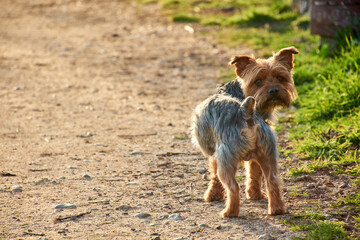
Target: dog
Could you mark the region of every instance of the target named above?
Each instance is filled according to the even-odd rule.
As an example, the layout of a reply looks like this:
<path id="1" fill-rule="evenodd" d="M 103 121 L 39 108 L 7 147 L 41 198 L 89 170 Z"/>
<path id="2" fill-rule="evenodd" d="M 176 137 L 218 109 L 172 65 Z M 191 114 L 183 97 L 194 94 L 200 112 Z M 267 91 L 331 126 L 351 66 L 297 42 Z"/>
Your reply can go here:
<path id="1" fill-rule="evenodd" d="M 193 142 L 209 160 L 210 183 L 204 195 L 205 201 L 223 200 L 225 191 L 227 196 L 226 208 L 221 212 L 221 217 L 235 217 L 239 216 L 240 201 L 239 186 L 236 180 L 235 175 L 240 163 L 244 162 L 246 170 L 246 195 L 247 199 L 257 200 L 264 199 L 265 195 L 262 191 L 262 179 L 265 179 L 268 201 L 268 215 L 279 215 L 284 214 L 286 210 L 281 194 L 281 184 L 278 174 L 278 154 L 275 137 L 271 129 L 271 125 L 275 117 L 275 108 L 279 106 L 289 107 L 292 101 L 297 98 L 297 94 L 292 76 L 294 55 L 299 53 L 295 47 L 288 47 L 281 50 L 268 59 L 256 59 L 250 56 L 234 56 L 229 63 L 235 66 L 236 79 L 220 87 L 215 95 L 211 96 L 196 107 L 192 120 L 192 138 Z"/>

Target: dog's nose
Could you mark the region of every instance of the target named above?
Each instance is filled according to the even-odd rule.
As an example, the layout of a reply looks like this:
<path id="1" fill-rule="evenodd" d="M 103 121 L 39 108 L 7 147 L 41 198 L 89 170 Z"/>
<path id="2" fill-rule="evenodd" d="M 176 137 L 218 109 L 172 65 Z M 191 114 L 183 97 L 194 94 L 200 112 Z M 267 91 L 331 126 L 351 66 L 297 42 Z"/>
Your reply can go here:
<path id="1" fill-rule="evenodd" d="M 278 88 L 272 88 L 268 90 L 268 92 L 270 95 L 274 95 L 278 94 L 279 90 Z"/>

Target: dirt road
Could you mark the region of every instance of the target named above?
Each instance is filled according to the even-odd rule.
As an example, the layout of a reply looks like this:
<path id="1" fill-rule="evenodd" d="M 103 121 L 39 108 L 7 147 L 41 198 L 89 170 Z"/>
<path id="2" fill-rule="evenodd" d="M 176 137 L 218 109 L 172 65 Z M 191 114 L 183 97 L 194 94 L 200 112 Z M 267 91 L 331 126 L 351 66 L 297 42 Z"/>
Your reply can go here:
<path id="1" fill-rule="evenodd" d="M 224 206 L 223 202 L 205 203 L 202 197 L 207 185 L 207 160 L 190 144 L 189 131 L 191 113 L 196 104 L 214 92 L 220 70 L 225 68 L 231 55 L 249 53 L 247 49 L 228 50 L 205 39 L 195 26 L 195 34 L 183 25 L 168 23 L 160 16 L 159 9 L 153 5 L 139 6 L 130 1 L 57 1 L 53 0 L 25 1 L 2 0 L 1 4 L 0 21 L 0 107 L 1 111 L 0 130 L 1 171 L 0 184 L 0 239 L 257 239 L 265 233 L 278 239 L 287 239 L 289 234 L 279 222 L 278 217 L 267 217 L 267 201 L 247 201 L 244 197 L 243 181 L 241 183 L 241 218 L 221 219 L 219 213 Z M 239 177 L 244 174 L 239 169 Z"/>

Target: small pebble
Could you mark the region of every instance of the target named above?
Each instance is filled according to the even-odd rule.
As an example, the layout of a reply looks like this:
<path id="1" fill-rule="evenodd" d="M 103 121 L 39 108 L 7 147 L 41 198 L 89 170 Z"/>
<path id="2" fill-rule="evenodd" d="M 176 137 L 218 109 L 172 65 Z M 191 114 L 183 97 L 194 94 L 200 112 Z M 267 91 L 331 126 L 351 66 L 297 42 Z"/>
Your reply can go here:
<path id="1" fill-rule="evenodd" d="M 92 180 L 92 177 L 90 175 L 86 174 L 84 174 L 83 177 L 84 178 L 87 180 Z"/>
<path id="2" fill-rule="evenodd" d="M 12 186 L 12 191 L 15 192 L 22 192 L 23 190 L 21 186 Z"/>
<path id="3" fill-rule="evenodd" d="M 35 185 L 40 185 L 45 184 L 50 182 L 51 181 L 47 178 L 42 178 L 44 179 L 39 180 L 41 181 L 35 182 Z"/>
<path id="4" fill-rule="evenodd" d="M 69 209 L 76 208 L 76 205 L 72 204 L 60 204 L 56 206 L 55 205 L 55 209 Z"/>
<path id="5" fill-rule="evenodd" d="M 178 221 L 182 221 L 183 219 L 180 214 L 172 214 L 168 217 L 171 219 Z"/>
<path id="6" fill-rule="evenodd" d="M 135 182 L 127 182 L 126 185 L 137 185 L 137 183 Z"/>
<path id="7" fill-rule="evenodd" d="M 139 213 L 134 216 L 142 219 L 149 218 L 151 215 L 147 213 Z"/>
<path id="8" fill-rule="evenodd" d="M 207 173 L 208 170 L 206 168 L 202 168 L 197 171 L 201 174 L 203 174 Z"/>
<path id="9" fill-rule="evenodd" d="M 264 234 L 259 236 L 258 239 L 261 240 L 274 240 L 276 239 L 269 234 L 267 233 Z"/>
<path id="10" fill-rule="evenodd" d="M 188 25 L 185 25 L 184 28 L 184 30 L 190 33 L 191 34 L 193 34 L 195 30 L 194 29 L 194 28 Z"/>
<path id="11" fill-rule="evenodd" d="M 77 167 L 73 166 L 68 166 L 69 169 L 77 169 Z"/>
<path id="12" fill-rule="evenodd" d="M 199 227 L 204 227 L 204 228 L 208 227 L 208 225 L 206 224 L 201 223 L 203 224 L 199 224 Z"/>
<path id="13" fill-rule="evenodd" d="M 160 215 L 159 219 L 161 220 L 169 218 L 169 215 L 165 214 L 161 214 L 163 215 Z"/>
<path id="14" fill-rule="evenodd" d="M 92 137 L 93 135 L 93 133 L 89 131 L 90 132 L 87 132 L 86 136 L 88 137 Z"/>
<path id="15" fill-rule="evenodd" d="M 55 181 L 50 182 L 55 185 L 61 184 Z"/>
<path id="16" fill-rule="evenodd" d="M 215 228 L 218 230 L 225 229 L 230 229 L 231 227 L 232 226 L 224 225 L 219 225 Z"/>
<path id="17" fill-rule="evenodd" d="M 134 207 L 129 206 L 131 205 L 124 205 L 126 204 L 122 205 L 118 207 L 115 208 L 115 210 L 129 210 L 133 208 Z"/>
<path id="18" fill-rule="evenodd" d="M 141 155 L 144 153 L 140 151 L 134 151 L 130 153 L 132 154 L 130 155 Z"/>

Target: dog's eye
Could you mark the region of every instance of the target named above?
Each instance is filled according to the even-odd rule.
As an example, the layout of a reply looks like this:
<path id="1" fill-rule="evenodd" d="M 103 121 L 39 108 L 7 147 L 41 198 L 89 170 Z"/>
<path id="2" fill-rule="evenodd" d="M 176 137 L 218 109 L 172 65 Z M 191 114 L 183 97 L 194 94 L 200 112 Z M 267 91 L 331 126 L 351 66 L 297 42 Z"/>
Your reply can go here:
<path id="1" fill-rule="evenodd" d="M 285 82 L 285 78 L 281 76 L 277 76 L 278 81 L 283 82 Z"/>
<path id="2" fill-rule="evenodd" d="M 261 86 L 262 82 L 262 80 L 260 79 L 256 79 L 255 84 L 255 85 L 260 86 Z"/>

